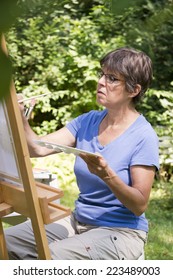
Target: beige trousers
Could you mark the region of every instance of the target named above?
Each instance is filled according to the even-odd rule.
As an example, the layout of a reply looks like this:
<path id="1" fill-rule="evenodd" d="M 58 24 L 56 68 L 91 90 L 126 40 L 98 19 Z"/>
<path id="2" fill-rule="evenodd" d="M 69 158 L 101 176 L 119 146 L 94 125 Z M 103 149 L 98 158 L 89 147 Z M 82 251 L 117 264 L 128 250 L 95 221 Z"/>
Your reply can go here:
<path id="1" fill-rule="evenodd" d="M 122 259 L 135 260 L 140 258 L 144 251 L 144 245 L 148 235 L 142 231 L 125 228 L 96 227 L 80 223 L 76 221 L 73 215 L 72 215 L 53 223 L 45 226 L 47 236 L 51 253 L 52 259 L 57 260 L 120 260 Z M 34 236 L 30 220 L 16 226 L 13 226 L 5 230 L 5 236 L 10 259 L 21 259 L 25 260 L 38 258 Z"/>

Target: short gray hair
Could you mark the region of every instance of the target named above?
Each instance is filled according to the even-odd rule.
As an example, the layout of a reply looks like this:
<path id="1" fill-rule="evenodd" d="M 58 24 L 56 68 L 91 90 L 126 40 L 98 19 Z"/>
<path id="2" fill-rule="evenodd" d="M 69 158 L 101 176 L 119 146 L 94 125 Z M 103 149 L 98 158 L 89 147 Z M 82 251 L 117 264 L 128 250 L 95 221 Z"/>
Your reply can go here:
<path id="1" fill-rule="evenodd" d="M 112 51 L 106 54 L 100 61 L 100 65 L 112 73 L 120 74 L 124 77 L 126 88 L 128 92 L 133 92 L 136 85 L 138 84 L 141 86 L 141 90 L 138 95 L 133 98 L 133 100 L 134 104 L 138 103 L 144 95 L 145 91 L 146 92 L 150 85 L 152 81 L 153 72 L 152 69 L 152 62 L 149 56 L 144 53 L 145 52 L 134 50 L 136 49 L 124 47 Z"/>

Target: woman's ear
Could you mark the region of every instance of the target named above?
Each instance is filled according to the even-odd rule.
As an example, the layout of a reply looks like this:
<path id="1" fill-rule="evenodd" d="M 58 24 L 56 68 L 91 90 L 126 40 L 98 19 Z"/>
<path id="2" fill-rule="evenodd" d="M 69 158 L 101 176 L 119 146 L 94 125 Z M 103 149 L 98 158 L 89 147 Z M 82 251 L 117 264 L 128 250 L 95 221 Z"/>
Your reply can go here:
<path id="1" fill-rule="evenodd" d="M 133 98 L 139 94 L 141 90 L 141 85 L 140 84 L 136 84 L 133 92 L 130 93 L 130 97 Z"/>

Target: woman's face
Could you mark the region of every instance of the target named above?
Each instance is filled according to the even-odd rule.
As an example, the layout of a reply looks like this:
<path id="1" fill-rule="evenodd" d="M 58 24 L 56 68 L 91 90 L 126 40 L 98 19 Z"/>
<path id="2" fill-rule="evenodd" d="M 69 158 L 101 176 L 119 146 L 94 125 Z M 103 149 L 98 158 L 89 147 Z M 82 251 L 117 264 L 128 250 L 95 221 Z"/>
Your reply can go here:
<path id="1" fill-rule="evenodd" d="M 105 69 L 102 69 L 99 78 L 97 88 L 97 92 L 96 99 L 98 103 L 99 104 L 107 108 L 114 108 L 118 106 L 125 106 L 131 102 L 133 100 L 130 97 L 131 94 L 127 91 L 125 85 L 125 81 L 121 75 L 112 73 Z"/>

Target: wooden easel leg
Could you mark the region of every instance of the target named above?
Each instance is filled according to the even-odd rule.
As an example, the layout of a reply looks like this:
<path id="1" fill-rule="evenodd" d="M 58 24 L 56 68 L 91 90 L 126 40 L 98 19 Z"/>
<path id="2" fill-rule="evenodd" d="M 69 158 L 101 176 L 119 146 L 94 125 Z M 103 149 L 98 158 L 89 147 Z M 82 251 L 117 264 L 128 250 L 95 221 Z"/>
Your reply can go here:
<path id="1" fill-rule="evenodd" d="M 2 223 L 1 217 L 0 219 L 0 260 L 7 260 L 9 259 L 7 250 L 6 245 L 4 234 Z"/>

